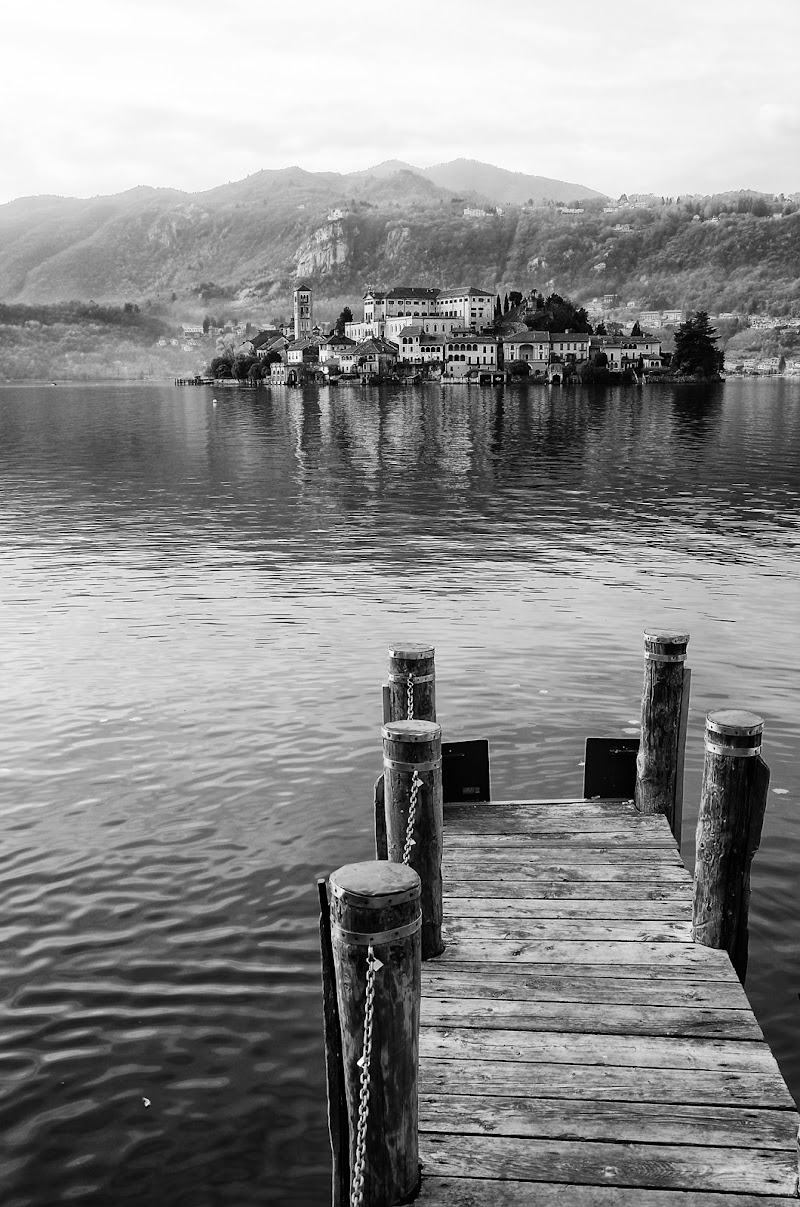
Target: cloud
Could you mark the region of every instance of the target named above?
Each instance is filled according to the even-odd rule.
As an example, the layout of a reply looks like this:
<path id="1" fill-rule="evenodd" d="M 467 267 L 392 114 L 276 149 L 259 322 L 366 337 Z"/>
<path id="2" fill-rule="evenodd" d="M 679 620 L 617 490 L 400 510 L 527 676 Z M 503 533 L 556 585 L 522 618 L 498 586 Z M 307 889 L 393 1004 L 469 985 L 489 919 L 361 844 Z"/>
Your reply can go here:
<path id="1" fill-rule="evenodd" d="M 519 0 L 488 9 L 484 0 L 407 0 L 399 11 L 353 0 L 344 11 L 319 0 L 292 7 L 175 0 L 40 0 L 35 40 L 24 9 L 16 7 L 5 18 L 0 100 L 6 115 L 21 114 L 0 130 L 5 199 L 42 190 L 94 195 L 148 182 L 196 190 L 263 168 L 296 163 L 313 170 L 349 171 L 392 156 L 425 166 L 460 156 L 487 160 L 515 170 L 575 181 L 613 193 L 649 188 L 668 193 L 706 188 L 712 179 L 730 186 L 800 189 L 800 157 L 796 153 L 800 91 L 795 61 L 800 34 L 800 5 L 794 0 L 759 0 L 757 15 L 732 0 L 674 0 L 669 9 L 634 6 L 627 0 L 573 0 L 567 9 Z"/>

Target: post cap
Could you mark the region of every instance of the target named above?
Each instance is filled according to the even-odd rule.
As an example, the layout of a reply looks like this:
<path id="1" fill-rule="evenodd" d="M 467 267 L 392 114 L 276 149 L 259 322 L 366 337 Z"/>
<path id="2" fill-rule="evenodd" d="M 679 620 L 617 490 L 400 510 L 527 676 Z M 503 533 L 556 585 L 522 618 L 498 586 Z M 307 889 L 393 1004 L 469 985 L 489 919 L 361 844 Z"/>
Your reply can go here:
<path id="1" fill-rule="evenodd" d="M 381 731 L 383 738 L 396 741 L 416 743 L 431 742 L 441 737 L 441 727 L 438 723 L 424 720 L 401 720 L 387 723 L 383 726 Z"/>
<path id="2" fill-rule="evenodd" d="M 718 710 L 707 715 L 704 742 L 706 753 L 729 758 L 754 758 L 760 754 L 762 738 L 763 719 L 753 713 L 741 710 Z"/>
<path id="3" fill-rule="evenodd" d="M 668 663 L 677 663 L 684 662 L 686 658 L 686 649 L 689 639 L 689 635 L 684 633 L 664 632 L 651 632 L 644 630 L 644 653 L 645 661 Z"/>
<path id="4" fill-rule="evenodd" d="M 415 644 L 398 644 L 390 646 L 388 652 L 390 657 L 411 661 L 422 660 L 435 657 L 435 647 Z"/>
<path id="5" fill-rule="evenodd" d="M 707 714 L 706 725 L 708 731 L 718 734 L 732 736 L 750 736 L 762 734 L 764 722 L 762 718 L 752 712 L 741 710 L 729 709 L 711 712 Z"/>
<path id="6" fill-rule="evenodd" d="M 351 904 L 378 909 L 419 899 L 421 892 L 421 881 L 416 871 L 404 864 L 375 860 L 344 865 L 330 875 L 329 884 L 333 895 L 347 900 Z"/>
<path id="7" fill-rule="evenodd" d="M 667 631 L 656 631 L 644 630 L 644 638 L 646 642 L 651 642 L 674 645 L 680 644 L 687 645 L 690 638 L 690 634 Z"/>

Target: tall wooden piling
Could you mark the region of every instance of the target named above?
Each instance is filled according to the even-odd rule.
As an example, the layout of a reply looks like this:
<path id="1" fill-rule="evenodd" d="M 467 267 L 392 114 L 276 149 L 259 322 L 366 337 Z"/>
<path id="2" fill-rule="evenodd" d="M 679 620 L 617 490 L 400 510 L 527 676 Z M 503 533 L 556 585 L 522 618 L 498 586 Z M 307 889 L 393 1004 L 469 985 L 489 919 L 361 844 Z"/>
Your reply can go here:
<path id="1" fill-rule="evenodd" d="M 644 633 L 645 658 L 641 713 L 641 730 L 635 791 L 635 807 L 644 814 L 662 813 L 667 816 L 673 835 L 681 844 L 683 760 L 690 677 L 690 673 L 685 663 L 689 635 L 681 633 Z"/>
<path id="2" fill-rule="evenodd" d="M 442 890 L 443 808 L 441 748 L 441 727 L 433 722 L 422 720 L 389 722 L 382 730 L 384 753 L 384 797 L 386 844 L 389 860 L 408 863 L 419 875 L 422 885 L 422 960 L 428 960 L 444 951 L 442 937 Z M 412 806 L 414 815 L 409 829 Z"/>
<path id="3" fill-rule="evenodd" d="M 419 1185 L 418 1106 L 419 1020 L 421 987 L 420 882 L 416 872 L 402 864 L 376 861 L 346 865 L 330 875 L 331 935 L 341 1036 L 343 1076 L 348 1119 L 351 1187 L 362 1178 L 363 1207 L 392 1207 L 413 1195 Z"/>
<path id="4" fill-rule="evenodd" d="M 385 721 L 396 721 L 410 719 L 436 721 L 435 688 L 435 647 L 416 645 L 396 645 L 389 648 L 388 716 L 383 717 Z M 409 697 L 412 705 L 409 713 Z"/>
<path id="5" fill-rule="evenodd" d="M 320 906 L 320 936 L 323 1001 L 323 1013 L 329 1131 L 332 1154 L 332 1207 L 346 1207 L 350 1197 L 349 1134 L 343 1075 L 341 1037 L 336 990 L 336 981 L 331 936 L 330 908 L 327 891 L 327 881 L 318 878 L 317 884 Z"/>
<path id="6" fill-rule="evenodd" d="M 706 722 L 704 771 L 696 837 L 696 857 L 693 900 L 693 940 L 709 946 L 726 950 L 741 981 L 745 979 L 748 956 L 748 923 L 751 861 L 759 846 L 766 807 L 770 772 L 760 755 L 764 721 L 754 713 L 736 710 L 722 710 L 708 714 Z"/>

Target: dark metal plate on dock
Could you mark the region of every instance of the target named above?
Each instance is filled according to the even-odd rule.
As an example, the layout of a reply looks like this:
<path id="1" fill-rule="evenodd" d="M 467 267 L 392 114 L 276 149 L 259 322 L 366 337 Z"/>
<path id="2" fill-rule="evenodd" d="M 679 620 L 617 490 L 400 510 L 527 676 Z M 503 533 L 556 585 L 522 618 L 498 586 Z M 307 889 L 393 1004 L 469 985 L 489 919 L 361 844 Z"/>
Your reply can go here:
<path id="1" fill-rule="evenodd" d="M 443 799 L 445 803 L 468 802 L 488 802 L 490 798 L 489 743 L 486 739 L 442 743 L 442 765 Z"/>
<path id="2" fill-rule="evenodd" d="M 639 747 L 639 738 L 586 738 L 583 794 L 584 798 L 618 798 L 633 799 L 636 779 L 636 757 Z"/>

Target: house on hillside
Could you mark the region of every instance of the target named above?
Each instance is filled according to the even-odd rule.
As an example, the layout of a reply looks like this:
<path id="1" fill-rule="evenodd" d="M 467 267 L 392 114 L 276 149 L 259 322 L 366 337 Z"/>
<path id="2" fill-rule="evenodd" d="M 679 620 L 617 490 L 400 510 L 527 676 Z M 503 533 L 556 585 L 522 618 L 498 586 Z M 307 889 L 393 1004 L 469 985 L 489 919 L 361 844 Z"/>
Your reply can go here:
<path id="1" fill-rule="evenodd" d="M 340 336 L 335 333 L 322 340 L 319 345 L 319 364 L 326 376 L 340 372 L 346 372 L 352 370 L 351 355 L 357 346 L 356 342 L 345 335 Z"/>
<path id="2" fill-rule="evenodd" d="M 316 365 L 319 360 L 319 344 L 316 338 L 309 336 L 293 340 L 286 349 L 287 364 L 292 367 Z"/>
<path id="3" fill-rule="evenodd" d="M 236 349 L 237 353 L 241 352 L 250 355 L 256 356 L 260 359 L 265 359 L 270 351 L 276 350 L 274 345 L 280 344 L 282 348 L 286 347 L 289 341 L 276 329 L 264 329 L 254 336 L 246 340 Z"/>
<path id="4" fill-rule="evenodd" d="M 375 376 L 382 378 L 390 376 L 398 359 L 398 350 L 395 345 L 382 339 L 373 337 L 357 345 L 352 352 L 356 372 L 363 377 Z"/>

